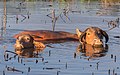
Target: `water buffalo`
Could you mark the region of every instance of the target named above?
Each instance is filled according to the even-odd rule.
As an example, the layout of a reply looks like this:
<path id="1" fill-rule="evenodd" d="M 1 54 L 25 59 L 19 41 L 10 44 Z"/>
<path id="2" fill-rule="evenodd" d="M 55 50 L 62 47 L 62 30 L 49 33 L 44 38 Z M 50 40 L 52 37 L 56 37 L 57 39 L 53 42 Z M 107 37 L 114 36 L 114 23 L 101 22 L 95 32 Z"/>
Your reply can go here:
<path id="1" fill-rule="evenodd" d="M 16 44 L 14 45 L 15 49 L 18 49 L 31 48 L 29 47 L 34 48 L 32 47 L 38 48 L 42 48 L 40 47 L 44 48 L 46 46 L 42 43 L 54 42 L 63 41 L 61 42 L 68 41 L 72 41 L 70 40 L 75 41 L 77 40 L 78 42 L 78 36 L 75 34 L 67 32 L 61 31 L 57 31 L 43 30 L 32 30 L 34 31 L 28 30 L 30 31 L 24 31 L 19 33 L 14 36 L 15 39 L 16 37 Z"/>
<path id="2" fill-rule="evenodd" d="M 43 41 L 41 42 L 48 41 L 46 42 L 50 41 L 54 41 L 67 40 L 65 41 L 70 40 L 74 40 L 72 41 L 78 40 L 78 36 L 75 34 L 63 31 L 57 31 L 43 30 L 26 30 L 28 31 L 24 31 L 15 35 L 14 34 L 14 38 L 16 38 L 20 35 L 27 34 L 31 35 L 33 37 L 35 41 Z"/>
<path id="3" fill-rule="evenodd" d="M 76 32 L 79 38 L 80 43 L 83 44 L 89 44 L 93 46 L 103 46 L 104 45 L 103 41 L 103 37 L 105 37 L 105 43 L 107 43 L 109 39 L 109 37 L 107 33 L 101 29 L 97 27 L 90 27 L 88 28 L 83 32 L 78 29 L 76 29 Z"/>
<path id="4" fill-rule="evenodd" d="M 21 32 L 15 35 L 14 38 L 18 39 L 16 41 L 15 48 L 20 48 L 39 47 L 37 48 L 41 47 L 45 47 L 46 46 L 42 43 L 46 43 L 47 41 L 47 43 L 53 41 L 51 42 L 56 42 L 60 41 L 64 42 L 65 41 L 78 41 L 79 39 L 80 43 L 85 44 L 89 44 L 93 46 L 103 46 L 103 42 L 102 40 L 104 35 L 106 41 L 104 42 L 107 43 L 109 39 L 109 38 L 108 34 L 104 31 L 101 29 L 97 27 L 90 27 L 88 28 L 83 32 L 78 29 L 76 29 L 76 33 L 78 34 L 68 33 L 70 32 L 58 31 L 42 30 L 30 30 Z"/>

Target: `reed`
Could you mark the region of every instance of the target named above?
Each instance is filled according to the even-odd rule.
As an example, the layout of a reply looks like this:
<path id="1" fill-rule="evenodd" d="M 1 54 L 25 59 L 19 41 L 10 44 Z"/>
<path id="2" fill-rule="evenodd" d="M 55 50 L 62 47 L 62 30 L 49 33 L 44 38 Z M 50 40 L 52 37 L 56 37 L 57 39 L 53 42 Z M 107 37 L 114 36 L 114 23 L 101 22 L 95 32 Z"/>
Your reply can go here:
<path id="1" fill-rule="evenodd" d="M 6 25 L 7 15 L 6 4 L 6 0 L 4 0 L 3 4 L 4 4 L 3 12 L 3 16 L 1 18 L 1 24 L 2 22 L 1 29 L 1 34 L 2 38 L 5 32 L 6 34 Z"/>
<path id="2" fill-rule="evenodd" d="M 7 17 L 6 4 L 6 0 L 4 0 L 4 10 L 3 23 L 3 28 L 5 34 L 6 32 L 6 23 Z"/>

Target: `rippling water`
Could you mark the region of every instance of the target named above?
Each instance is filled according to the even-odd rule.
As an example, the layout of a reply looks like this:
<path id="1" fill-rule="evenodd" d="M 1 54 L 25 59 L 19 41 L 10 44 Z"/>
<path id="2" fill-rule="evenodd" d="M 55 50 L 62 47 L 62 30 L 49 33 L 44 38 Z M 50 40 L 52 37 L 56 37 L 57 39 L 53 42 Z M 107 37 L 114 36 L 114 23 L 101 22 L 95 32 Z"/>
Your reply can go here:
<path id="1" fill-rule="evenodd" d="M 22 2 L 24 3 L 18 2 L 8 1 L 7 4 L 7 29 L 6 34 L 5 34 L 3 39 L 0 40 L 0 74 L 7 75 L 116 75 L 120 75 L 120 68 L 119 70 L 120 64 L 120 60 L 119 62 L 120 53 L 119 55 L 120 49 L 120 38 L 114 38 L 114 36 L 120 36 L 119 27 L 116 27 L 110 30 L 109 29 L 108 25 L 108 21 L 115 20 L 120 17 L 120 6 L 119 2 L 118 4 L 106 7 L 100 3 L 96 2 L 90 2 L 90 3 L 78 1 L 76 0 L 77 1 L 67 2 L 62 2 L 56 1 L 52 3 L 52 2 L 39 1 L 29 2 Z M 78 51 L 79 42 L 74 42 L 56 43 L 52 43 L 48 44 L 49 46 L 42 51 L 41 52 L 32 50 L 31 52 L 27 51 L 22 52 L 24 56 L 24 57 L 19 56 L 14 53 L 15 51 L 13 46 L 15 42 L 15 40 L 12 36 L 17 33 L 24 30 L 52 30 L 52 23 L 51 18 L 46 15 L 50 14 L 53 9 L 55 9 L 55 13 L 56 17 L 59 16 L 55 26 L 55 30 L 57 31 L 61 30 L 62 31 L 67 31 L 73 33 L 75 33 L 75 29 L 78 28 L 83 31 L 88 27 L 91 26 L 96 26 L 101 28 L 106 31 L 109 35 L 110 39 L 108 43 L 108 50 L 100 55 L 94 56 L 88 55 L 82 52 Z M 3 11 L 3 4 L 4 3 L 0 2 L 0 18 L 2 21 Z M 66 15 L 64 14 L 65 10 L 68 11 Z M 32 53 L 32 57 L 29 58 L 29 57 Z M 18 18 L 18 21 L 15 19 Z"/>

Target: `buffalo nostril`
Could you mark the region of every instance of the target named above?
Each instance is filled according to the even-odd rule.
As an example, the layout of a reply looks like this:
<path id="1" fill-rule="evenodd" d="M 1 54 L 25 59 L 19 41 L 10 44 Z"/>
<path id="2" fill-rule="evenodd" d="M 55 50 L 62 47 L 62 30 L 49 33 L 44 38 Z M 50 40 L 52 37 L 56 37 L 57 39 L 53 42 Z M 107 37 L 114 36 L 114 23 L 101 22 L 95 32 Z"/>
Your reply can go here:
<path id="1" fill-rule="evenodd" d="M 102 40 L 98 40 L 97 43 L 102 43 Z"/>
<path id="2" fill-rule="evenodd" d="M 94 39 L 94 45 L 98 45 L 103 44 L 102 40 L 100 39 Z"/>
<path id="3" fill-rule="evenodd" d="M 94 39 L 94 44 L 97 40 L 98 39 Z"/>
<path id="4" fill-rule="evenodd" d="M 102 42 L 102 40 L 99 41 Z"/>

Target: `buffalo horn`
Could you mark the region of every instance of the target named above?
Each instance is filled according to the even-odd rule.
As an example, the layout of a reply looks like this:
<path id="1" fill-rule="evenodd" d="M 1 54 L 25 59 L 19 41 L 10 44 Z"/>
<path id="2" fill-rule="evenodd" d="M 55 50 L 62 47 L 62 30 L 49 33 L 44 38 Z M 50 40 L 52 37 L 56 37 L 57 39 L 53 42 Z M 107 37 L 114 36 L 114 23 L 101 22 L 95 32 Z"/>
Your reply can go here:
<path id="1" fill-rule="evenodd" d="M 109 38 L 108 34 L 104 31 L 102 30 L 101 32 L 103 36 L 104 36 L 106 41 L 104 42 L 107 43 L 109 39 Z"/>

